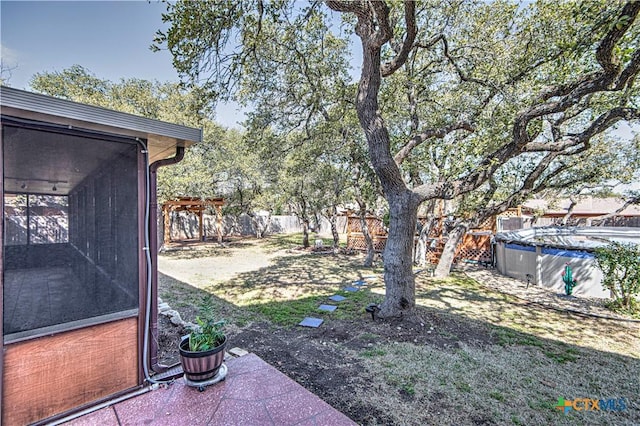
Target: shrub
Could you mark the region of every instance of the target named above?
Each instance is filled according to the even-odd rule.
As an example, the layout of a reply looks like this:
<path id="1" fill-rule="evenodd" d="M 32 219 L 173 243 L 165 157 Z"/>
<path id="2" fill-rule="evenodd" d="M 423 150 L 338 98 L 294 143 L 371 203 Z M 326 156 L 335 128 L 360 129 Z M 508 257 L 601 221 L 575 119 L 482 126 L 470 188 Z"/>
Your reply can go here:
<path id="1" fill-rule="evenodd" d="M 595 251 L 597 266 L 602 270 L 603 276 L 602 282 L 604 287 L 610 290 L 617 306 L 626 311 L 632 313 L 637 306 L 637 302 L 633 299 L 640 293 L 640 245 L 626 243 L 612 242 L 610 245 L 598 248 Z"/>

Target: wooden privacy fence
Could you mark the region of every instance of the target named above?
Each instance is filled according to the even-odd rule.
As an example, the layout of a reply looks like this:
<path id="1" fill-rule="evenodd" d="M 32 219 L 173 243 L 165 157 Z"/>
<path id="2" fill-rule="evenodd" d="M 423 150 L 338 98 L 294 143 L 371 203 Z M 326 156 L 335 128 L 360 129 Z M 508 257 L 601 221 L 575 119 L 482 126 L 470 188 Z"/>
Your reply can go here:
<path id="1" fill-rule="evenodd" d="M 491 240 L 492 234 L 487 230 L 482 232 L 470 232 L 466 234 L 456 249 L 454 259 L 454 263 L 462 261 L 468 261 L 482 263 L 489 263 L 492 261 Z M 433 264 L 438 263 L 446 242 L 446 238 L 433 239 L 427 249 L 427 262 Z"/>
<path id="2" fill-rule="evenodd" d="M 347 249 L 363 251 L 367 250 L 366 240 L 362 231 L 361 220 L 359 216 L 347 216 Z M 369 233 L 373 241 L 374 250 L 377 252 L 383 251 L 386 244 L 387 236 L 387 232 L 381 219 L 374 216 L 367 216 L 365 219 Z"/>
<path id="3" fill-rule="evenodd" d="M 491 240 L 492 232 L 496 222 L 495 216 L 484 222 L 481 229 L 468 232 L 457 247 L 454 262 L 467 261 L 482 263 L 488 263 L 492 262 Z M 444 217 L 436 221 L 430 233 L 426 253 L 427 262 L 434 264 L 438 263 L 447 239 L 443 234 Z M 347 223 L 347 249 L 365 251 L 367 248 L 359 216 L 349 216 Z M 373 216 L 367 216 L 366 221 L 376 252 L 383 252 L 387 239 L 387 232 L 381 219 Z M 420 222 L 423 226 L 427 220 L 420 218 Z M 414 241 L 414 247 L 418 240 L 417 232 Z"/>

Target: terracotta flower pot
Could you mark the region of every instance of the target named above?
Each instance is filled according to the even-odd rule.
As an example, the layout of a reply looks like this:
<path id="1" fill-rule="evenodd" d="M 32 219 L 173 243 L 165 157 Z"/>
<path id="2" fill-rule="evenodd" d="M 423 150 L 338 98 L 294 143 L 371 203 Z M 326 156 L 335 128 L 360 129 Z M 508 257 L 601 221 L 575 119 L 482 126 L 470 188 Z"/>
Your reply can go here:
<path id="1" fill-rule="evenodd" d="M 196 382 L 209 380 L 214 377 L 217 373 L 224 360 L 225 349 L 227 341 L 226 335 L 224 341 L 218 346 L 210 350 L 194 352 L 189 350 L 189 341 L 188 337 L 183 338 L 180 343 L 179 348 L 182 366 L 185 376 L 188 380 Z"/>

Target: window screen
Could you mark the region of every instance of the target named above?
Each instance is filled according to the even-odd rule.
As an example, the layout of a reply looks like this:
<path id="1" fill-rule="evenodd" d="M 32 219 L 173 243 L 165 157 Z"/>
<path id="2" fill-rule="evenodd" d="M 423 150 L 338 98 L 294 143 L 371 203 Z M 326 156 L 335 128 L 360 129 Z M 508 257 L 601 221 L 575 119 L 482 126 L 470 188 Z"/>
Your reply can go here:
<path id="1" fill-rule="evenodd" d="M 4 180 L 4 331 L 5 335 L 27 336 L 45 331 L 58 330 L 121 313 L 128 313 L 138 308 L 139 277 L 138 204 L 138 146 L 133 142 L 79 134 L 67 134 L 30 127 L 6 125 L 2 129 Z"/>

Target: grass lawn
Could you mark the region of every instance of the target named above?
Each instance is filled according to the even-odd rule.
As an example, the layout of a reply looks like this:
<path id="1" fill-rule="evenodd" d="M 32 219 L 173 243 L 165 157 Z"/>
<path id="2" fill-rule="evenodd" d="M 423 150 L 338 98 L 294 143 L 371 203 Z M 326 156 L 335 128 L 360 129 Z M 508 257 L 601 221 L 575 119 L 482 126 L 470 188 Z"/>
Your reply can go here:
<path id="1" fill-rule="evenodd" d="M 225 268 L 225 279 L 217 279 L 215 272 L 204 274 L 193 268 L 189 254 L 161 255 L 160 295 L 188 320 L 195 316 L 194 306 L 204 293 L 214 294 L 218 311 L 230 321 L 229 344 L 251 350 L 361 424 L 455 424 L 640 424 L 640 324 L 593 318 L 546 309 L 486 288 L 463 274 L 455 274 L 445 281 L 417 275 L 416 292 L 419 320 L 414 322 L 372 320 L 363 308 L 369 303 L 382 301 L 384 292 L 380 268 L 362 268 L 360 256 L 320 254 L 290 250 L 302 241 L 299 236 L 279 236 L 260 241 L 245 241 L 224 251 L 212 251 L 196 258 L 212 269 Z M 571 410 L 566 414 L 555 408 L 559 399 L 624 399 L 624 411 Z M 259 252 L 270 256 L 268 265 L 227 275 L 234 262 Z M 340 289 L 370 274 L 378 276 L 378 281 L 353 294 Z M 333 313 L 320 312 L 316 308 L 334 293 L 347 297 Z M 325 322 L 318 330 L 295 326 L 305 315 L 323 318 Z"/>

